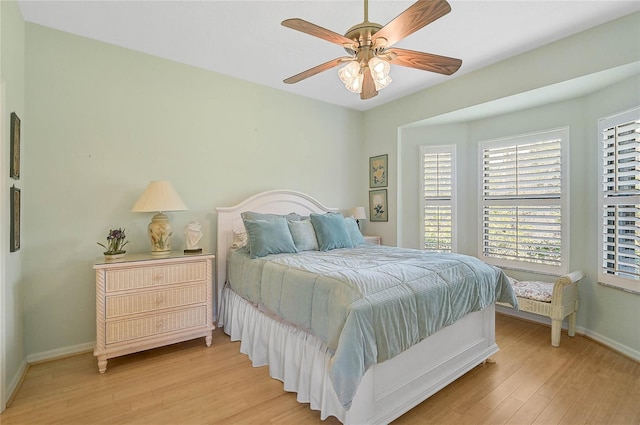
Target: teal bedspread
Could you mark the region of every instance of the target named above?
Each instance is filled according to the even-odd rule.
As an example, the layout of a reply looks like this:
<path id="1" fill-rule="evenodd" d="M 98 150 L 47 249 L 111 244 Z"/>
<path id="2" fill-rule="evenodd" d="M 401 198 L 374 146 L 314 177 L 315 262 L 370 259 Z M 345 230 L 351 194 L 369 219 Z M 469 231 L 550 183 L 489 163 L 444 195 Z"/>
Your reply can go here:
<path id="1" fill-rule="evenodd" d="M 371 365 L 390 359 L 446 326 L 450 325 L 470 312 L 481 310 L 497 301 L 517 306 L 517 300 L 505 275 L 501 270 L 470 256 L 382 246 L 361 246 L 353 249 L 338 249 L 325 252 L 307 251 L 294 254 L 278 254 L 251 260 L 244 249 L 234 251 L 229 258 L 228 274 L 230 287 L 242 297 L 276 314 L 285 320 L 316 335 L 334 352 L 329 372 L 335 390 L 341 403 L 348 408 L 363 375 Z"/>

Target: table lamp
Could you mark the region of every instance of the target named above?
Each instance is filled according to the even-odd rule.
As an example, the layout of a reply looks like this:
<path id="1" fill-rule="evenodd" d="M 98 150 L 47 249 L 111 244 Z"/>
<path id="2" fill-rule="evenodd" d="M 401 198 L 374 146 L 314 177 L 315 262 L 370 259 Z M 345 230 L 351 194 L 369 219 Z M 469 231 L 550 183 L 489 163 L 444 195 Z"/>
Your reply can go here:
<path id="1" fill-rule="evenodd" d="M 364 207 L 358 206 L 360 207 L 355 207 L 351 209 L 351 215 L 355 218 L 359 228 L 359 220 L 366 220 L 366 213 Z"/>
<path id="2" fill-rule="evenodd" d="M 148 232 L 151 243 L 151 255 L 156 256 L 168 255 L 171 251 L 170 240 L 172 233 L 168 218 L 163 212 L 174 211 L 182 211 L 188 209 L 169 181 L 151 181 L 131 210 L 133 212 L 158 212 L 153 216 L 148 228 Z"/>

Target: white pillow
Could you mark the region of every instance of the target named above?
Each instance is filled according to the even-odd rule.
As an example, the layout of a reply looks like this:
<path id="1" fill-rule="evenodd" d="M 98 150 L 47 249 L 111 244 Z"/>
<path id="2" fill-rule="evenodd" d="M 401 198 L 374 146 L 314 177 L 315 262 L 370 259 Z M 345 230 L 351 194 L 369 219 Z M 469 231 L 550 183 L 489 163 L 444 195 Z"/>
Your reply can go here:
<path id="1" fill-rule="evenodd" d="M 314 228 L 310 220 L 306 219 L 307 220 L 295 221 L 288 220 L 289 229 L 294 241 L 296 248 L 300 251 L 318 250 L 318 244 Z"/>
<path id="2" fill-rule="evenodd" d="M 243 231 L 233 230 L 234 239 L 233 240 L 233 244 L 231 245 L 231 249 L 238 249 L 246 246 L 248 241 L 248 236 L 246 231 Z"/>

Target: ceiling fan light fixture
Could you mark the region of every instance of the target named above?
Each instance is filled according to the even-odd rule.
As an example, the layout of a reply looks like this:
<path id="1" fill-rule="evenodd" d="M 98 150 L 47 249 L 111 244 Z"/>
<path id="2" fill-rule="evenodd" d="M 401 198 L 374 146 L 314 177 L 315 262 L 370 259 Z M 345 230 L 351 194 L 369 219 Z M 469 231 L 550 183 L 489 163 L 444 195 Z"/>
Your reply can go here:
<path id="1" fill-rule="evenodd" d="M 363 75 L 361 72 L 361 68 L 359 63 L 355 60 L 350 62 L 345 66 L 338 71 L 338 75 L 341 81 L 345 84 L 345 88 L 351 92 L 355 93 L 359 93 L 362 91 Z"/>
<path id="2" fill-rule="evenodd" d="M 375 83 L 376 91 L 378 91 L 383 88 L 390 84 L 393 81 L 389 75 L 390 70 L 390 66 L 388 62 L 374 56 L 369 60 L 368 65 L 370 71 L 372 76 Z"/>

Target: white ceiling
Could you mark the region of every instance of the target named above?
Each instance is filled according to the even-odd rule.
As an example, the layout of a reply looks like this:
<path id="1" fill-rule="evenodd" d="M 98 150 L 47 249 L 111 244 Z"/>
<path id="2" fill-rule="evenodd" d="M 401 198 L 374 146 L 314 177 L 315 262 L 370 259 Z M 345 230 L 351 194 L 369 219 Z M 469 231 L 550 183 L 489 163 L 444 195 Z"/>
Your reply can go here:
<path id="1" fill-rule="evenodd" d="M 397 47 L 459 58 L 464 61 L 460 69 L 453 77 L 392 65 L 391 75 L 393 82 L 376 97 L 365 101 L 346 90 L 337 77 L 337 67 L 293 85 L 284 84 L 281 80 L 346 53 L 340 46 L 281 26 L 281 20 L 298 17 L 341 34 L 363 20 L 363 0 L 302 0 L 166 1 L 150 0 L 128 1 L 105 0 L 96 1 L 18 0 L 18 4 L 26 21 L 202 68 L 293 93 L 358 110 L 366 110 L 603 23 L 640 10 L 640 1 L 512 0 L 507 1 L 449 0 L 453 11 L 396 44 Z M 369 0 L 369 20 L 384 25 L 411 5 L 413 1 L 393 0 Z"/>

